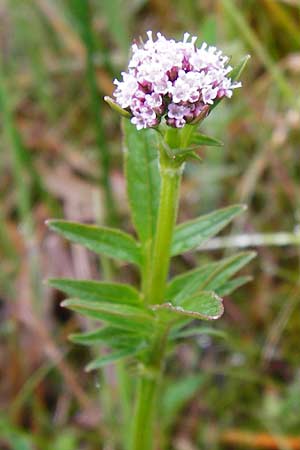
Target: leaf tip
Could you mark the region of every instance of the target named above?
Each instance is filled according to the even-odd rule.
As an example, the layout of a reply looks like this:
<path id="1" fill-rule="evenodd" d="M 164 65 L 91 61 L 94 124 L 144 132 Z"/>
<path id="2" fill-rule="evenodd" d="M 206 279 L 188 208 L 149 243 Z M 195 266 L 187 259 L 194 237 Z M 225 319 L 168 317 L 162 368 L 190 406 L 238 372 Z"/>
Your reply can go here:
<path id="1" fill-rule="evenodd" d="M 257 255 L 257 251 L 250 251 L 249 254 L 249 258 L 250 260 L 254 259 Z"/>
<path id="2" fill-rule="evenodd" d="M 94 363 L 92 362 L 94 361 L 91 362 L 84 367 L 84 371 L 87 373 L 91 372 L 91 371 L 96 369 L 98 367 L 95 367 Z"/>
<path id="3" fill-rule="evenodd" d="M 68 307 L 70 302 L 70 300 L 68 299 L 64 300 L 60 303 L 61 308 L 62 307 Z"/>
<path id="4" fill-rule="evenodd" d="M 49 278 L 46 280 L 44 280 L 44 283 L 50 286 L 54 286 L 52 285 L 54 284 L 56 279 L 54 278 Z"/>
<path id="5" fill-rule="evenodd" d="M 116 103 L 114 99 L 108 96 L 104 96 L 104 101 L 109 105 L 111 109 L 118 113 L 120 115 L 126 118 L 130 118 L 131 116 L 131 114 L 126 110 L 122 108 Z"/>
<path id="6" fill-rule="evenodd" d="M 60 223 L 60 220 L 58 219 L 47 219 L 45 222 L 45 224 L 48 228 L 52 230 L 56 230 L 56 226 Z"/>
<path id="7" fill-rule="evenodd" d="M 67 339 L 71 342 L 73 343 L 77 343 L 77 339 L 78 333 L 73 333 L 69 335 L 68 335 Z"/>
<path id="8" fill-rule="evenodd" d="M 44 223 L 46 226 L 47 227 L 51 229 L 52 227 L 53 222 L 55 222 L 55 219 L 46 219 Z"/>
<path id="9" fill-rule="evenodd" d="M 244 204 L 240 204 L 242 205 L 239 205 L 242 212 L 243 210 L 243 212 L 248 210 L 248 205 Z"/>

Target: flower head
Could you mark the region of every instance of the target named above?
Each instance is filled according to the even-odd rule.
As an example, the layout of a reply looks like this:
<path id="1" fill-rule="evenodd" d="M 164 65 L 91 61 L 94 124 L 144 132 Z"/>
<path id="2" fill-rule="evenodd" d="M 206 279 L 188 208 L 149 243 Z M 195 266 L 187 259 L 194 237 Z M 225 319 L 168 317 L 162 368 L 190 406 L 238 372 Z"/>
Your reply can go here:
<path id="1" fill-rule="evenodd" d="M 241 82 L 233 82 L 228 75 L 232 68 L 228 64 L 229 57 L 223 55 L 216 47 L 209 46 L 204 42 L 199 49 L 195 45 L 197 38 L 185 33 L 182 41 L 168 40 L 158 32 L 156 41 L 152 40 L 152 31 L 148 31 L 148 40 L 139 47 L 135 42 L 132 46 L 132 56 L 128 66 L 128 72 L 122 72 L 122 81 L 115 80 L 116 89 L 114 93 L 117 104 L 131 113 L 131 121 L 139 129 L 158 126 L 164 116 L 168 125 L 181 129 L 186 123 L 190 123 L 196 120 L 209 110 L 216 100 L 225 97 L 231 97 L 233 89 L 241 86 Z"/>

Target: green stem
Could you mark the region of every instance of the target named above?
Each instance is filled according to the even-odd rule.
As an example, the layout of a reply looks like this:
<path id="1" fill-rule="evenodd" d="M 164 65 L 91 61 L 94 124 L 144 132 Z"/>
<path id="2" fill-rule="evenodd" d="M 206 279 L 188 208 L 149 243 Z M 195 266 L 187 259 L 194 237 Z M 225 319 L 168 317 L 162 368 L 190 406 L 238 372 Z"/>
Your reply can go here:
<path id="1" fill-rule="evenodd" d="M 170 254 L 173 232 L 177 215 L 179 191 L 182 169 L 182 164 L 169 157 L 161 147 L 160 160 L 161 188 L 156 233 L 154 239 L 151 264 L 147 264 L 148 268 L 143 273 L 143 285 L 145 300 L 149 305 L 163 302 L 170 263 Z M 154 450 L 154 431 L 158 393 L 162 371 L 168 333 L 168 327 L 159 324 L 158 330 L 153 339 L 152 345 L 141 374 L 137 390 L 137 394 L 130 446 L 130 450 Z"/>
<path id="2" fill-rule="evenodd" d="M 133 426 L 129 450 L 153 450 L 154 446 L 155 427 L 156 409 L 161 376 L 162 375 L 163 363 L 168 333 L 167 327 L 160 327 L 154 338 L 152 347 L 149 353 L 148 360 L 142 370 L 137 389 L 137 396 L 133 421 Z"/>
<path id="3" fill-rule="evenodd" d="M 156 235 L 154 240 L 152 266 L 150 276 L 149 290 L 146 294 L 146 301 L 150 304 L 154 304 L 163 303 L 170 262 L 170 252 L 174 227 L 177 215 L 179 187 L 181 178 L 182 168 L 176 164 L 162 153 L 160 161 L 161 187 L 159 210 L 158 215 Z"/>
<path id="4" fill-rule="evenodd" d="M 145 377 L 141 377 L 137 390 L 137 403 L 134 418 L 133 435 L 133 439 L 131 443 L 130 450 L 152 450 L 153 446 L 154 426 L 154 415 L 157 385 L 157 380 Z"/>

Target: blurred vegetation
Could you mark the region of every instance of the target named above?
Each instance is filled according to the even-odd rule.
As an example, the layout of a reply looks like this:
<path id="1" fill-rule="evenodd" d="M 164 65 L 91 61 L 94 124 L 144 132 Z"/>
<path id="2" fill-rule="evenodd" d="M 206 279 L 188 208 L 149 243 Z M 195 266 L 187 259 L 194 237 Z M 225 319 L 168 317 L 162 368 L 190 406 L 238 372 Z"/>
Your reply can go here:
<path id="1" fill-rule="evenodd" d="M 2 0 L 0 4 L 0 199 L 0 411 L 0 448 L 4 450 L 67 450 L 122 449 L 122 438 L 118 432 L 123 419 L 117 404 L 125 396 L 116 384 L 116 373 L 124 367 L 113 367 L 92 375 L 84 374 L 83 367 L 89 356 L 86 349 L 69 344 L 66 336 L 75 330 L 88 328 L 88 323 L 59 307 L 62 296 L 42 283 L 49 276 L 72 276 L 80 278 L 107 278 L 135 282 L 136 274 L 127 266 L 112 266 L 110 261 L 97 261 L 85 249 L 68 245 L 46 229 L 44 221 L 52 216 L 87 222 L 112 223 L 132 231 L 129 221 L 122 167 L 122 154 L 119 120 L 102 101 L 103 95 L 112 95 L 112 81 L 126 66 L 130 42 L 151 29 L 178 38 L 186 31 L 218 46 L 236 62 L 247 52 L 253 56 L 243 77 L 243 89 L 235 92 L 232 101 L 222 103 L 203 125 L 203 131 L 224 141 L 224 148 L 203 150 L 204 162 L 187 166 L 182 193 L 181 220 L 236 202 L 247 202 L 249 210 L 230 230 L 232 236 L 259 234 L 258 256 L 247 271 L 254 280 L 225 301 L 226 316 L 215 326 L 228 337 L 206 335 L 181 346 L 168 362 L 166 383 L 161 406 L 166 430 L 172 441 L 170 449 L 202 449 L 277 448 L 281 450 L 300 449 L 300 354 L 299 345 L 300 241 L 299 237 L 300 207 L 300 3 L 296 0 L 162 0 Z M 211 260 L 229 251 L 222 249 L 222 238 L 216 249 L 198 253 L 199 263 Z M 191 254 L 175 261 L 173 270 L 179 272 L 196 264 Z M 281 231 L 290 234 L 284 242 L 280 238 Z M 244 244 L 237 238 L 237 246 Z"/>

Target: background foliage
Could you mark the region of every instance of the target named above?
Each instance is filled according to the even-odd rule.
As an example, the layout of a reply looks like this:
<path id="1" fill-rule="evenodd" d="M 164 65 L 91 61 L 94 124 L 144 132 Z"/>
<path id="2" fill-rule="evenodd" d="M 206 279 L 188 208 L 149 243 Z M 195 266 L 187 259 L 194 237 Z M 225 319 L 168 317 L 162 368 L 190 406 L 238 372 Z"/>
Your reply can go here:
<path id="1" fill-rule="evenodd" d="M 89 322 L 61 308 L 62 294 L 41 282 L 48 277 L 103 278 L 113 277 L 120 282 L 137 282 L 137 273 L 125 263 L 112 265 L 107 259 L 100 262 L 87 250 L 64 241 L 45 227 L 45 219 L 56 217 L 88 223 L 113 224 L 131 233 L 123 174 L 119 119 L 102 101 L 103 95 L 112 95 L 112 80 L 126 65 L 130 42 L 151 29 L 179 38 L 184 30 L 222 48 L 236 62 L 247 52 L 252 57 L 243 75 L 244 87 L 234 94 L 232 101 L 222 103 L 203 125 L 203 131 L 225 142 L 224 148 L 207 147 L 203 152 L 204 163 L 187 165 L 182 192 L 180 222 L 234 203 L 248 203 L 248 211 L 236 220 L 230 231 L 236 248 L 253 247 L 259 254 L 242 275 L 252 275 L 255 280 L 225 299 L 225 316 L 216 324 L 215 333 L 181 345 L 168 362 L 168 377 L 162 405 L 165 421 L 173 440 L 172 449 L 280 448 L 285 449 L 300 448 L 299 315 L 299 177 L 300 7 L 297 0 L 218 0 L 214 1 L 104 0 L 3 0 L 0 4 L 0 199 L 0 309 L 0 410 L 0 448 L 12 450 L 51 450 L 96 449 L 106 441 L 106 449 L 118 449 L 118 428 L 123 419 L 116 405 L 120 399 L 126 409 L 126 401 L 115 380 L 117 368 L 86 374 L 82 368 L 98 351 L 68 343 L 67 335 L 88 328 Z M 207 251 L 178 258 L 173 266 L 174 274 L 231 254 L 222 238 L 208 244 Z"/>

